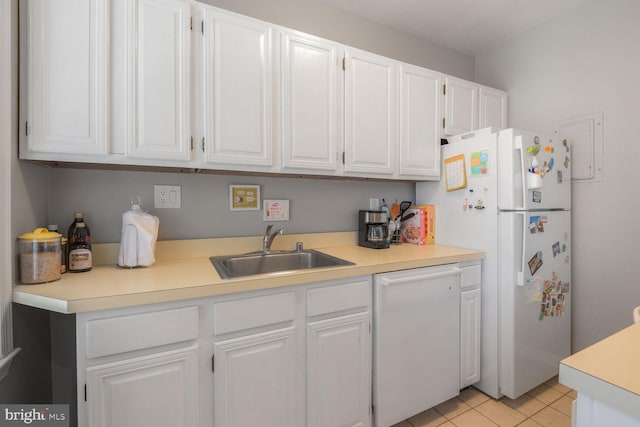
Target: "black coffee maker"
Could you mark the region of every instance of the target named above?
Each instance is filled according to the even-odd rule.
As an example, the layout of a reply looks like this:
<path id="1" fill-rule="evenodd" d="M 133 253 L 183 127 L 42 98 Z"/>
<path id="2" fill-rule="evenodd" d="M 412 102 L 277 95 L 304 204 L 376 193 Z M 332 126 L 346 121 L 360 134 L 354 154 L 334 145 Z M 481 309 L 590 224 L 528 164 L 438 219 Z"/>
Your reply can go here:
<path id="1" fill-rule="evenodd" d="M 389 248 L 388 229 L 388 220 L 386 212 L 381 211 L 359 210 L 359 221 L 358 242 L 359 246 L 377 249 Z"/>

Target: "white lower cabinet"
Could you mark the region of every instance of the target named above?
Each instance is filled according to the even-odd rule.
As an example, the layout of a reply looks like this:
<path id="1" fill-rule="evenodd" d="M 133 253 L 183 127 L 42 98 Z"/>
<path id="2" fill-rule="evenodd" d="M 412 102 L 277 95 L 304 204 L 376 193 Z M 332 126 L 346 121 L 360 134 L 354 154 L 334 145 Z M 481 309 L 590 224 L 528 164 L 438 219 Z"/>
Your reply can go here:
<path id="1" fill-rule="evenodd" d="M 307 398 L 307 427 L 362 426 L 369 425 L 370 391 L 370 346 L 369 317 L 368 313 L 315 322 L 308 325 Z"/>
<path id="2" fill-rule="evenodd" d="M 297 364 L 296 359 L 296 293 L 293 289 L 285 292 L 280 290 L 216 298 L 213 303 L 213 409 L 215 426 L 235 427 L 261 425 L 266 426 L 295 427 L 295 410 L 298 403 L 295 390 Z"/>
<path id="3" fill-rule="evenodd" d="M 295 359 L 295 332 L 293 327 L 289 327 L 214 343 L 215 366 L 214 373 L 214 400 L 215 426 L 288 426 L 295 427 L 295 406 L 296 402 L 295 383 L 296 364 Z"/>
<path id="4" fill-rule="evenodd" d="M 370 276 L 298 286 L 285 292 L 276 290 L 214 298 L 213 309 L 214 332 L 213 343 L 213 409 L 215 426 L 238 427 L 261 425 L 266 427 L 303 426 L 369 426 L 371 399 L 371 341 L 370 332 L 371 280 Z"/>
<path id="5" fill-rule="evenodd" d="M 477 382 L 480 380 L 481 301 L 481 264 L 477 262 L 476 263 L 466 264 L 461 267 L 462 271 L 460 301 L 460 389 L 464 388 Z"/>
<path id="6" fill-rule="evenodd" d="M 460 299 L 460 385 L 461 389 L 477 382 L 480 378 L 480 296 L 481 292 L 480 289 L 475 289 L 461 292 Z"/>
<path id="7" fill-rule="evenodd" d="M 159 426 L 164 427 L 195 427 L 199 425 L 199 322 L 202 306 L 185 302 L 76 314 L 75 329 L 76 343 L 78 426 L 107 427 Z M 61 359 L 52 349 L 52 360 L 60 363 Z"/>
<path id="8" fill-rule="evenodd" d="M 390 425 L 456 395 L 459 388 L 477 381 L 479 349 L 479 298 L 480 264 L 469 263 L 402 271 L 374 276 L 363 276 L 259 291 L 78 314 L 74 318 L 59 314 L 51 318 L 57 342 L 69 342 L 52 348 L 52 360 L 64 362 L 54 374 L 54 394 L 59 401 L 70 402 L 76 396 L 78 427 L 109 427 L 162 426 L 171 427 L 242 427 L 259 425 L 265 427 L 364 427 L 373 425 L 373 413 L 378 417 L 376 427 Z M 77 381 L 72 384 L 67 380 L 75 373 Z"/>
<path id="9" fill-rule="evenodd" d="M 306 353 L 307 387 L 307 416 L 306 427 L 329 427 L 340 426 L 344 427 L 367 426 L 371 424 L 370 416 L 371 402 L 371 312 L 370 308 L 371 294 L 371 280 L 367 277 L 357 281 L 314 288 L 309 291 L 307 297 L 308 302 L 307 313 L 310 319 L 307 324 Z"/>
<path id="10" fill-rule="evenodd" d="M 94 366 L 87 368 L 87 395 L 92 397 L 87 402 L 89 425 L 99 427 L 136 427 L 143 426 L 166 427 L 194 427 L 198 425 L 197 412 L 198 407 L 197 396 L 197 346 L 192 346 L 185 349 L 170 351 Z"/>

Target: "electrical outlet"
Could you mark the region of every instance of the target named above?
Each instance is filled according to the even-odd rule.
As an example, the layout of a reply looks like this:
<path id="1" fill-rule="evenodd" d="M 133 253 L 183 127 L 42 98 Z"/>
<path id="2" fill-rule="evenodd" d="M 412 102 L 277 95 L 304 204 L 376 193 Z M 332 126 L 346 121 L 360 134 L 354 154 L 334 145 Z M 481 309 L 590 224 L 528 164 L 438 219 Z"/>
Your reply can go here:
<path id="1" fill-rule="evenodd" d="M 181 208 L 181 186 L 158 185 L 154 185 L 154 208 Z"/>

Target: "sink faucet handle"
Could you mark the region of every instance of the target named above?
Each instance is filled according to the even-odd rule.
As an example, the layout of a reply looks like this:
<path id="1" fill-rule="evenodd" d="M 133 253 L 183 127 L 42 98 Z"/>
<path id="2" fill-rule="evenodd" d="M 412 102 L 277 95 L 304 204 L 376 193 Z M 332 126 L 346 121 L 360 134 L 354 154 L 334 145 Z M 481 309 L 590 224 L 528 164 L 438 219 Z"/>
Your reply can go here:
<path id="1" fill-rule="evenodd" d="M 284 234 L 284 230 L 282 229 L 278 229 L 274 232 L 272 233 L 271 231 L 273 226 L 274 225 L 270 224 L 267 227 L 267 229 L 263 238 L 263 252 L 267 253 L 268 252 L 269 252 L 273 241 L 277 235 Z"/>

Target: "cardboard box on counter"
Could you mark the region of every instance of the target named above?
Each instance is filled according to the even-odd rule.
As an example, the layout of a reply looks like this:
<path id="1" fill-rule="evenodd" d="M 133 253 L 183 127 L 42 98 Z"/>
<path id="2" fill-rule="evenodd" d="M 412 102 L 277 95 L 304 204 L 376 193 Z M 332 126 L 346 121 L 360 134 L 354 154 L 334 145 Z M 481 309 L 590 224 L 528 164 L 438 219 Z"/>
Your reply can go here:
<path id="1" fill-rule="evenodd" d="M 406 243 L 421 245 L 431 245 L 435 244 L 435 205 L 413 205 L 404 214 L 405 217 L 413 213 L 412 217 L 401 223 L 401 231 L 402 241 Z"/>

